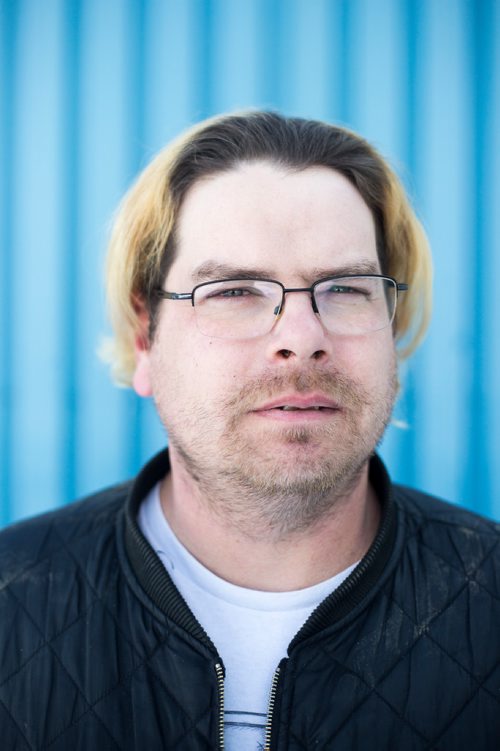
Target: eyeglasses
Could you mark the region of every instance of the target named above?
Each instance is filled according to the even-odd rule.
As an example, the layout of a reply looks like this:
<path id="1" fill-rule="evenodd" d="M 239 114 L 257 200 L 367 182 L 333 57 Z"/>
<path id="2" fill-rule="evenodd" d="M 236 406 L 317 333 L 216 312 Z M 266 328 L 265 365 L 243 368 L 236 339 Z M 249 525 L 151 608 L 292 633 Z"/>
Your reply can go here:
<path id="1" fill-rule="evenodd" d="M 285 288 L 283 284 L 275 280 L 246 278 L 227 279 L 201 283 L 188 293 L 176 293 L 157 288 L 156 293 L 159 297 L 170 300 L 190 300 L 194 308 L 197 327 L 206 336 L 227 339 L 245 339 L 266 335 L 271 329 L 284 309 L 286 293 L 308 293 L 311 299 L 312 309 L 320 318 L 324 327 L 331 333 L 350 336 L 371 333 L 390 326 L 395 316 L 398 293 L 409 289 L 407 284 L 399 283 L 393 278 L 380 275 L 352 275 L 320 279 L 311 286 L 302 288 Z"/>

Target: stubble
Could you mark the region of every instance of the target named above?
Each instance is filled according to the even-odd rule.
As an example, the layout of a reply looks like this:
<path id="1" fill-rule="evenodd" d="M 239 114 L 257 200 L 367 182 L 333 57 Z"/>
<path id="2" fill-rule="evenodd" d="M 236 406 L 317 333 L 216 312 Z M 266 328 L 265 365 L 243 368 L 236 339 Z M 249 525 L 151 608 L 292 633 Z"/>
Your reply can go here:
<path id="1" fill-rule="evenodd" d="M 341 507 L 358 483 L 369 459 L 382 437 L 390 418 L 397 389 L 396 365 L 394 360 L 384 388 L 372 393 L 353 380 L 340 373 L 315 369 L 307 372 L 263 375 L 246 383 L 220 404 L 208 406 L 188 405 L 173 415 L 162 414 L 162 399 L 157 399 L 157 406 L 169 436 L 169 440 L 200 496 L 224 525 L 237 529 L 242 535 L 257 538 L 263 535 L 281 539 L 305 532 Z M 326 423 L 289 427 L 285 423 L 257 425 L 248 423 L 248 417 L 255 407 L 281 394 L 322 392 L 341 407 Z"/>

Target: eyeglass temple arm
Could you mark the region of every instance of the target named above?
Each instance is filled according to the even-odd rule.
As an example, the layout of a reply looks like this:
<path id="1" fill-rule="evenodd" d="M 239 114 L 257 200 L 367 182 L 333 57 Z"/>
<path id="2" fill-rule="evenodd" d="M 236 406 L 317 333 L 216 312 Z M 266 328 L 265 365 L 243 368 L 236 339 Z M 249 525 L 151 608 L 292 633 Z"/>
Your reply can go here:
<path id="1" fill-rule="evenodd" d="M 408 289 L 408 284 L 406 283 L 397 283 L 397 290 L 400 291 L 407 291 Z"/>
<path id="2" fill-rule="evenodd" d="M 156 288 L 156 294 L 160 297 L 167 299 L 177 300 L 192 299 L 193 297 L 192 293 L 175 293 L 166 291 L 160 288 Z"/>

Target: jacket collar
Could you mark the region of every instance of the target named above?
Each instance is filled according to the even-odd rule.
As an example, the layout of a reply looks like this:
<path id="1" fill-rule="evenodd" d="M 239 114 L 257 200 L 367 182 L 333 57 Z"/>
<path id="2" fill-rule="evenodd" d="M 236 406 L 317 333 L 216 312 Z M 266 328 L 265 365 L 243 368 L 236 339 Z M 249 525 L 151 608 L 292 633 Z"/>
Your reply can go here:
<path id="1" fill-rule="evenodd" d="M 140 472 L 131 487 L 125 507 L 125 546 L 131 565 L 142 588 L 156 605 L 180 627 L 216 652 L 215 647 L 188 607 L 159 558 L 141 532 L 137 520 L 140 504 L 150 491 L 171 469 L 167 449 L 155 456 Z M 381 504 L 381 517 L 378 532 L 372 544 L 364 557 L 346 580 L 316 608 L 290 644 L 289 650 L 306 639 L 337 623 L 355 609 L 374 589 L 385 570 L 394 547 L 396 532 L 396 511 L 390 479 L 383 463 L 377 454 L 370 460 L 370 481 Z"/>

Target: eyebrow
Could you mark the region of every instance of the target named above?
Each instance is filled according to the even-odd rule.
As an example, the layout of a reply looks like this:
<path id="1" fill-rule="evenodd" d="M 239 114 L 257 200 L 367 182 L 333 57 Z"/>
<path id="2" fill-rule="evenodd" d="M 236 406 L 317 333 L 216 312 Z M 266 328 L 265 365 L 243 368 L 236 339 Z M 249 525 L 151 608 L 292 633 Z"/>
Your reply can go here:
<path id="1" fill-rule="evenodd" d="M 229 279 L 275 279 L 276 275 L 270 268 L 239 266 L 209 260 L 203 263 L 193 271 L 192 278 L 195 284 L 207 281 Z M 301 274 L 302 279 L 307 283 L 323 278 L 356 275 L 368 275 L 381 273 L 378 263 L 372 260 L 363 259 L 357 262 L 335 267 L 313 267 L 305 274 Z"/>
<path id="2" fill-rule="evenodd" d="M 214 280 L 230 278 L 253 279 L 266 279 L 273 278 L 272 270 L 268 269 L 249 267 L 234 266 L 230 264 L 218 263 L 214 261 L 208 261 L 203 263 L 194 270 L 192 277 L 195 283 Z"/>

